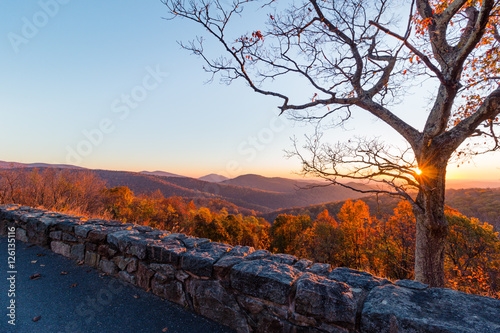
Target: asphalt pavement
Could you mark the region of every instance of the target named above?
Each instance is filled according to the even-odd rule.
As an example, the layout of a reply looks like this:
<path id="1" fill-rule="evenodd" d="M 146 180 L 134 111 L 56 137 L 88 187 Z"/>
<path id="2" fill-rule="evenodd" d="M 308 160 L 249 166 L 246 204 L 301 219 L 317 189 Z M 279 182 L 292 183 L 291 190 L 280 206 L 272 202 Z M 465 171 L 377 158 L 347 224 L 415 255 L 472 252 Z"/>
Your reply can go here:
<path id="1" fill-rule="evenodd" d="M 104 275 L 96 269 L 83 265 L 79 265 L 74 261 L 54 253 L 47 249 L 17 241 L 15 243 L 15 256 L 8 252 L 8 238 L 0 235 L 0 299 L 1 303 L 0 332 L 44 333 L 113 332 L 189 333 L 200 332 L 206 333 L 213 332 L 228 333 L 233 331 L 161 298 L 132 285 L 124 283 L 115 278 Z"/>

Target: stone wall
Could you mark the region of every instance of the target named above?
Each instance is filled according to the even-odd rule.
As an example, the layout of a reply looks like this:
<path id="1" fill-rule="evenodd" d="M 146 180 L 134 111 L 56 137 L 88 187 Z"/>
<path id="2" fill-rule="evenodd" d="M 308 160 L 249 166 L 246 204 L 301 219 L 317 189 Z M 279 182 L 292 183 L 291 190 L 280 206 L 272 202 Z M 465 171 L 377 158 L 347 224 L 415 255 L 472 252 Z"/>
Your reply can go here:
<path id="1" fill-rule="evenodd" d="M 392 282 L 366 273 L 345 268 L 331 269 L 330 265 L 317 263 L 284 254 L 273 254 L 265 250 L 256 250 L 250 247 L 232 246 L 194 237 L 153 229 L 149 227 L 97 219 L 89 219 L 14 205 L 0 206 L 0 234 L 6 234 L 15 227 L 16 239 L 51 248 L 54 252 L 96 268 L 108 274 L 145 289 L 163 298 L 189 308 L 193 311 L 241 332 L 473 332 L 500 332 L 500 300 L 467 294 L 447 289 L 430 288 L 417 282 L 406 280 Z"/>

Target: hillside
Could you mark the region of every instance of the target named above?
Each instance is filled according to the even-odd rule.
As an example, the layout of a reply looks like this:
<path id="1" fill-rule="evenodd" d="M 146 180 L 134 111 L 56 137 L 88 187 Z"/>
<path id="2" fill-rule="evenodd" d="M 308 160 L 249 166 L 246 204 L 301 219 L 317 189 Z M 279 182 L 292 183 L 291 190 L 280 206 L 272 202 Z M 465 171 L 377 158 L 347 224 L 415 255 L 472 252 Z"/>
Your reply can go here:
<path id="1" fill-rule="evenodd" d="M 270 178 L 254 174 L 248 174 L 237 177 L 233 179 L 226 180 L 220 183 L 226 184 L 246 187 L 268 191 L 277 192 L 292 192 L 298 189 L 299 187 L 305 184 L 296 180 L 289 179 L 277 177 Z"/>
<path id="2" fill-rule="evenodd" d="M 307 184 L 299 182 L 302 187 L 290 186 L 297 181 L 285 179 L 277 183 L 275 179 L 257 176 L 262 182 L 255 182 L 253 187 L 241 185 L 222 183 L 217 184 L 204 182 L 193 178 L 168 178 L 167 181 L 185 188 L 195 189 L 202 193 L 208 193 L 223 197 L 227 200 L 241 206 L 243 202 L 264 207 L 260 211 L 264 212 L 272 210 L 323 203 L 351 198 L 358 198 L 363 196 L 363 194 L 336 186 L 305 188 Z M 274 186 L 265 186 L 266 180 L 271 180 L 267 183 Z M 249 182 L 246 184 L 253 184 Z"/>
<path id="3" fill-rule="evenodd" d="M 472 189 L 447 190 L 446 195 L 446 202 L 449 206 L 458 210 L 466 216 L 478 218 L 480 221 L 487 222 L 495 226 L 496 230 L 500 232 L 500 188 L 490 188 L 486 189 L 480 188 L 470 188 Z"/>
<path id="4" fill-rule="evenodd" d="M 192 197 L 199 195 L 199 192 L 173 184 L 166 181 L 167 178 L 159 176 L 134 172 L 102 170 L 92 170 L 96 174 L 106 182 L 108 188 L 122 186 L 128 186 L 135 194 L 144 194 L 153 192 L 159 190 L 167 197 L 171 196 Z"/>
<path id="5" fill-rule="evenodd" d="M 267 213 L 260 214 L 259 216 L 270 222 L 274 221 L 278 215 L 282 214 L 295 215 L 307 215 L 314 219 L 323 211 L 326 209 L 329 213 L 330 216 L 336 217 L 346 200 L 340 200 L 342 201 L 337 201 L 301 207 L 297 207 L 282 209 Z M 359 200 L 363 200 L 368 206 L 370 210 L 370 213 L 379 218 L 393 214 L 393 210 L 399 202 L 400 198 L 388 196 L 389 195 L 379 195 L 377 200 L 377 196 L 367 196 L 358 198 Z"/>
<path id="6" fill-rule="evenodd" d="M 494 226 L 496 231 L 500 231 L 500 188 L 490 189 L 479 189 L 475 189 L 447 190 L 446 195 L 446 204 L 450 207 L 469 217 L 473 217 L 478 219 L 482 222 L 486 222 Z M 320 213 L 326 209 L 330 215 L 336 217 L 346 200 L 307 206 L 282 209 L 258 215 L 270 222 L 274 221 L 278 215 L 282 214 L 295 215 L 307 215 L 314 219 Z M 378 218 L 382 218 L 393 214 L 393 210 L 401 199 L 396 197 L 392 197 L 387 195 L 379 195 L 377 199 L 376 195 L 361 198 L 369 207 L 370 213 Z"/>
<path id="7" fill-rule="evenodd" d="M 274 182 L 276 187 L 281 187 L 282 191 L 289 190 L 285 192 L 273 191 L 255 188 L 202 181 L 198 179 L 183 177 L 165 177 L 141 173 L 120 171 L 98 170 L 93 170 L 99 177 L 106 181 L 108 187 L 128 186 L 135 194 L 150 193 L 158 190 L 165 196 L 180 196 L 196 200 L 208 198 L 225 200 L 239 207 L 264 213 L 284 208 L 299 207 L 352 198 L 360 198 L 362 194 L 339 187 L 330 186 L 307 189 L 289 186 L 296 181 L 282 179 L 283 185 L 279 185 L 274 179 L 270 183 Z M 265 176 L 260 178 L 265 180 Z"/>

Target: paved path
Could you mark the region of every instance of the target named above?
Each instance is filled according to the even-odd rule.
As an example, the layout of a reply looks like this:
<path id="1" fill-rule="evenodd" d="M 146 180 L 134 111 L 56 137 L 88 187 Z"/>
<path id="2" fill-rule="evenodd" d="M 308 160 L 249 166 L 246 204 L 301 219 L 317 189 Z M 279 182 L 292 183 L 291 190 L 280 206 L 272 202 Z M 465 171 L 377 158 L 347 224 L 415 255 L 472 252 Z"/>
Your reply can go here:
<path id="1" fill-rule="evenodd" d="M 48 332 L 52 333 L 65 332 L 117 332 L 122 333 L 131 332 L 171 333 L 212 332 L 229 333 L 231 330 L 185 310 L 181 307 L 134 286 L 123 283 L 117 279 L 102 275 L 99 271 L 84 265 L 79 266 L 73 261 L 43 248 L 16 241 L 15 268 L 17 272 L 15 283 L 15 297 L 9 297 L 8 264 L 8 244 L 6 236 L 0 236 L 0 306 L 1 310 L 0 325 L 0 332 Z M 9 325 L 8 308 L 11 299 L 15 299 L 16 326 Z M 40 278 L 31 280 L 30 275 L 41 274 Z M 38 322 L 32 320 L 40 315 Z"/>

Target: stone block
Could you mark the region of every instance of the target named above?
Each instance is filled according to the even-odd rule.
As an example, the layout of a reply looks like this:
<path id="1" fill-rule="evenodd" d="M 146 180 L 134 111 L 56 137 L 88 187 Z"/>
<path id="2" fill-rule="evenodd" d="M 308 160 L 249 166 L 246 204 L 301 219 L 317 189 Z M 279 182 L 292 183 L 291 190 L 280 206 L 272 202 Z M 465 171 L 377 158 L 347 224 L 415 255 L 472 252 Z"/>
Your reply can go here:
<path id="1" fill-rule="evenodd" d="M 361 317 L 361 332 L 379 332 L 383 333 L 402 332 L 475 332 L 487 333 L 500 332 L 500 300 L 491 298 L 468 294 L 450 289 L 430 288 L 423 290 L 419 290 L 391 285 L 386 285 L 374 288 L 366 298 Z"/>
<path id="2" fill-rule="evenodd" d="M 85 242 L 86 248 L 87 251 L 91 251 L 96 252 L 98 248 L 97 244 L 88 242 Z"/>
<path id="3" fill-rule="evenodd" d="M 173 266 L 169 264 L 165 264 L 151 263 L 148 267 L 158 273 L 162 274 L 165 278 L 169 280 L 173 280 L 175 278 L 175 274 L 176 270 Z"/>
<path id="4" fill-rule="evenodd" d="M 211 277 L 212 275 L 214 263 L 223 255 L 227 253 L 232 247 L 226 244 L 214 243 L 205 243 L 184 253 L 181 258 L 181 268 L 198 276 L 203 277 Z"/>
<path id="5" fill-rule="evenodd" d="M 190 236 L 184 235 L 186 234 L 176 233 L 172 233 L 167 235 L 163 237 L 162 236 L 162 240 L 166 242 L 169 241 L 181 241 L 189 237 Z"/>
<path id="6" fill-rule="evenodd" d="M 271 254 L 269 251 L 261 249 L 253 252 L 247 255 L 245 259 L 248 260 L 256 260 L 268 258 Z"/>
<path id="7" fill-rule="evenodd" d="M 402 287 L 418 290 L 425 290 L 425 289 L 429 288 L 429 285 L 416 281 L 412 280 L 408 280 L 406 279 L 404 280 L 398 280 L 393 283 L 396 285 Z"/>
<path id="8" fill-rule="evenodd" d="M 114 247 L 124 253 L 126 250 L 130 245 L 131 241 L 132 241 L 131 236 L 140 234 L 137 231 L 133 230 L 125 230 L 127 229 L 123 230 L 116 231 L 107 235 L 107 242 Z"/>
<path id="9" fill-rule="evenodd" d="M 147 254 L 147 248 L 148 242 L 145 240 L 136 237 L 135 241 L 132 241 L 129 247 L 125 252 L 126 253 L 134 256 L 138 258 L 139 259 L 145 259 Z"/>
<path id="10" fill-rule="evenodd" d="M 28 238 L 27 235 L 26 230 L 25 230 L 21 228 L 16 228 L 16 239 L 21 241 L 24 242 L 28 242 Z"/>
<path id="11" fill-rule="evenodd" d="M 186 248 L 182 245 L 180 241 L 176 240 L 170 240 L 168 241 L 164 241 L 157 243 L 148 245 L 147 250 L 148 254 L 147 255 L 149 259 L 154 262 L 174 264 L 177 267 L 179 264 L 181 255 L 186 252 Z"/>
<path id="12" fill-rule="evenodd" d="M 154 277 L 151 283 L 152 292 L 156 295 L 170 301 L 186 307 L 188 304 L 182 287 L 182 283 L 178 281 L 173 281 L 165 283 L 162 283 L 155 278 Z"/>
<path id="13" fill-rule="evenodd" d="M 30 207 L 24 207 L 19 211 L 17 212 L 17 216 L 15 216 L 15 219 L 19 225 L 26 225 L 26 224 L 35 222 L 35 223 L 40 219 L 44 217 L 44 215 L 47 215 L 45 211 L 41 210 L 37 210 Z M 24 212 L 23 209 L 27 209 Z"/>
<path id="14" fill-rule="evenodd" d="M 274 254 L 267 258 L 267 259 L 275 262 L 284 264 L 291 265 L 295 264 L 298 260 L 298 258 L 292 255 L 286 254 Z"/>
<path id="15" fill-rule="evenodd" d="M 300 271 L 304 271 L 308 268 L 313 265 L 313 262 L 311 260 L 305 259 L 300 259 L 300 260 L 296 262 L 293 266 L 295 268 L 299 270 Z"/>
<path id="16" fill-rule="evenodd" d="M 134 275 L 127 273 L 129 272 L 124 271 L 120 271 L 119 273 L 118 271 L 118 277 L 122 280 L 131 284 L 136 284 L 136 278 Z"/>
<path id="17" fill-rule="evenodd" d="M 244 261 L 232 267 L 230 276 L 231 284 L 233 288 L 242 292 L 242 293 L 280 304 L 288 304 L 290 293 L 294 282 L 302 273 L 290 266 L 285 264 L 280 264 L 269 260 L 261 259 L 260 260 Z"/>
<path id="18" fill-rule="evenodd" d="M 62 240 L 66 242 L 77 242 L 77 238 L 70 234 L 66 233 L 62 233 Z"/>
<path id="19" fill-rule="evenodd" d="M 101 259 L 99 265 L 99 269 L 105 273 L 110 275 L 114 275 L 118 273 L 118 267 L 111 261 L 105 259 Z"/>
<path id="20" fill-rule="evenodd" d="M 136 275 L 137 281 L 137 285 L 142 288 L 147 290 L 151 288 L 151 280 L 155 273 L 155 272 L 143 263 L 139 261 L 138 268 Z"/>
<path id="21" fill-rule="evenodd" d="M 191 297 L 194 309 L 198 313 L 217 322 L 227 326 L 240 332 L 250 332 L 248 326 L 246 319 L 233 296 L 224 289 L 218 281 L 204 280 L 198 280 L 194 279 L 188 281 L 186 284 L 186 290 Z"/>
<path id="22" fill-rule="evenodd" d="M 148 239 L 159 240 L 163 239 L 163 237 L 167 236 L 172 233 L 168 231 L 153 229 L 153 230 L 144 234 L 144 236 Z"/>
<path id="23" fill-rule="evenodd" d="M 255 299 L 254 298 L 243 295 L 237 295 L 236 297 L 238 301 L 239 304 L 249 313 L 253 315 L 257 315 L 263 311 L 264 309 L 265 311 L 266 306 L 263 302 Z"/>
<path id="24" fill-rule="evenodd" d="M 87 238 L 88 233 L 93 230 L 96 229 L 96 226 L 92 224 L 88 223 L 86 224 L 78 225 L 74 226 L 74 230 L 75 236 L 83 239 Z"/>
<path id="25" fill-rule="evenodd" d="M 329 279 L 345 283 L 354 288 L 361 288 L 363 291 L 368 292 L 375 287 L 391 283 L 389 280 L 381 278 L 376 277 L 366 272 L 356 270 L 348 268 L 342 267 L 333 270 L 328 276 Z"/>
<path id="26" fill-rule="evenodd" d="M 180 281 L 184 283 L 184 282 L 191 276 L 185 272 L 181 270 L 177 270 L 175 273 L 175 278 Z"/>
<path id="27" fill-rule="evenodd" d="M 169 281 L 170 281 L 174 280 L 160 273 L 155 273 L 153 277 L 153 279 L 156 279 L 159 283 L 163 284 Z M 175 275 L 174 276 L 175 278 Z"/>
<path id="28" fill-rule="evenodd" d="M 98 267 L 100 260 L 100 255 L 94 252 L 88 251 L 86 251 L 85 256 L 85 264 L 94 267 Z"/>
<path id="29" fill-rule="evenodd" d="M 106 241 L 108 233 L 109 234 L 118 231 L 122 230 L 122 227 L 116 226 L 99 226 L 99 227 L 92 230 L 88 233 L 87 237 L 89 241 L 97 243 L 102 243 Z"/>
<path id="30" fill-rule="evenodd" d="M 310 273 L 306 273 L 299 278 L 296 283 L 295 310 L 300 314 L 313 317 L 324 322 L 339 324 L 349 327 L 354 328 L 356 317 L 356 302 L 349 286 L 344 283 L 335 281 Z"/>
<path id="31" fill-rule="evenodd" d="M 226 255 L 221 258 L 213 265 L 213 269 L 214 277 L 220 280 L 224 280 L 227 276 L 228 277 L 232 267 L 237 264 L 242 262 L 245 258 L 241 256 L 234 256 L 228 255 L 231 251 Z"/>
<path id="32" fill-rule="evenodd" d="M 0 216 L 0 235 L 7 235 L 8 233 L 8 229 L 11 225 L 12 224 L 13 226 L 13 223 L 1 218 Z M 1 216 L 1 211 L 0 214 Z"/>
<path id="33" fill-rule="evenodd" d="M 187 249 L 191 249 L 202 245 L 210 242 L 210 239 L 193 237 L 189 237 L 187 238 L 182 240 L 182 241 Z"/>
<path id="34" fill-rule="evenodd" d="M 44 217 L 28 217 L 26 225 L 26 230 L 29 242 L 44 246 L 48 245 L 49 241 L 49 236 L 50 228 L 58 223 L 57 219 L 48 218 Z"/>
<path id="35" fill-rule="evenodd" d="M 138 267 L 138 260 L 135 258 L 130 258 L 130 260 L 126 268 L 126 269 L 128 273 L 132 273 L 136 271 L 137 271 Z"/>
<path id="36" fill-rule="evenodd" d="M 113 263 L 115 263 L 120 270 L 126 270 L 126 266 L 128 265 L 128 261 L 122 256 L 116 256 L 112 258 Z"/>
<path id="37" fill-rule="evenodd" d="M 56 253 L 60 254 L 66 257 L 71 257 L 71 245 L 64 243 L 60 241 L 52 241 L 51 244 L 51 250 Z"/>
<path id="38" fill-rule="evenodd" d="M 149 226 L 139 225 L 134 225 L 133 229 L 136 230 L 142 234 L 143 234 L 154 231 L 153 230 L 153 228 Z"/>
<path id="39" fill-rule="evenodd" d="M 307 272 L 315 274 L 324 276 L 328 276 L 329 274 L 332 270 L 332 268 L 330 264 L 320 263 L 315 263 L 305 271 Z"/>
<path id="40" fill-rule="evenodd" d="M 121 252 L 132 255 L 140 259 L 145 259 L 147 255 L 147 246 L 155 242 L 153 240 L 149 240 L 143 237 L 137 230 L 132 229 L 130 230 L 122 230 L 107 234 L 107 242 L 112 245 Z"/>
<path id="41" fill-rule="evenodd" d="M 97 247 L 97 251 L 100 255 L 104 257 L 111 258 L 118 252 L 107 245 L 100 245 Z"/>
<path id="42" fill-rule="evenodd" d="M 71 258 L 75 259 L 76 260 L 84 260 L 85 254 L 85 244 L 76 244 L 71 247 Z"/>
<path id="43" fill-rule="evenodd" d="M 229 256 L 244 257 L 256 251 L 255 250 L 253 247 L 237 245 L 238 246 L 235 246 L 229 251 L 227 255 Z"/>
<path id="44" fill-rule="evenodd" d="M 49 233 L 49 237 L 53 240 L 61 240 L 62 238 L 62 231 L 53 231 Z"/>
<path id="45" fill-rule="evenodd" d="M 75 230 L 75 227 L 81 225 L 85 223 L 85 221 L 79 220 L 63 220 L 58 223 L 55 228 L 56 228 L 56 230 L 70 233 L 74 234 Z"/>

